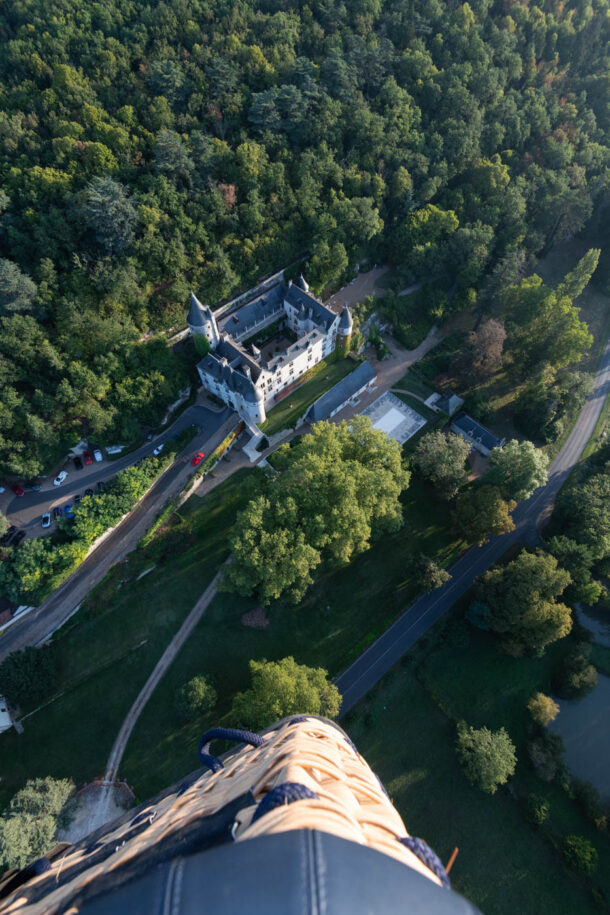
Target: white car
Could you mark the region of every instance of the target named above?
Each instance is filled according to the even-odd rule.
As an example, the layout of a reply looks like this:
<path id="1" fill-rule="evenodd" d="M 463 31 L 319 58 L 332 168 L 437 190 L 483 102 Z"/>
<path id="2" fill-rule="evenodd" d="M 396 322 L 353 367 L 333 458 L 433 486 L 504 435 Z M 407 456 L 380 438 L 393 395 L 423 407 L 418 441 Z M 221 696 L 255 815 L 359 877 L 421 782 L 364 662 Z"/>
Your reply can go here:
<path id="1" fill-rule="evenodd" d="M 164 447 L 164 443 L 160 443 L 153 451 L 153 455 L 158 456 L 162 451 Z"/>
<path id="2" fill-rule="evenodd" d="M 59 486 L 64 482 L 68 475 L 68 471 L 62 470 L 54 480 L 53 482 L 55 486 Z"/>
<path id="3" fill-rule="evenodd" d="M 50 527 L 51 521 L 51 516 L 48 512 L 44 514 L 43 513 L 41 527 L 46 528 Z"/>
<path id="4" fill-rule="evenodd" d="M 100 449 L 96 449 L 93 451 L 93 455 L 96 462 L 101 462 L 103 461 L 103 457 L 102 453 Z"/>

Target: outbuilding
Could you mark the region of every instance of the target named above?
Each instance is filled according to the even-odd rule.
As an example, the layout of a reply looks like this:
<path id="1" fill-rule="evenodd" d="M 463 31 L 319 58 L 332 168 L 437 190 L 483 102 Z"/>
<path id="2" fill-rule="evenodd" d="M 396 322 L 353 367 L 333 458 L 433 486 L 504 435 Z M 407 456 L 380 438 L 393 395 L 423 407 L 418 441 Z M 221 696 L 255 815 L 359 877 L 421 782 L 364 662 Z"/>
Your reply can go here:
<path id="1" fill-rule="evenodd" d="M 377 377 L 369 361 L 365 361 L 312 404 L 306 415 L 306 420 L 311 423 L 329 419 L 367 390 L 371 389 Z"/>
<path id="2" fill-rule="evenodd" d="M 500 439 L 465 413 L 461 413 L 452 420 L 451 425 L 451 430 L 472 444 L 473 448 L 483 455 L 488 456 L 494 448 L 501 447 L 504 443 L 506 439 Z"/>

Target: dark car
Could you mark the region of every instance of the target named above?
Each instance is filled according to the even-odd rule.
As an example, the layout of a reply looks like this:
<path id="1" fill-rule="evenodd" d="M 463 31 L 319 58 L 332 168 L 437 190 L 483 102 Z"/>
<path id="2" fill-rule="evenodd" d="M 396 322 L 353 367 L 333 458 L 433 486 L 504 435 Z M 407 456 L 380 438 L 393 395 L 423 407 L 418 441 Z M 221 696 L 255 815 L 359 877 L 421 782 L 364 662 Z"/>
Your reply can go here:
<path id="1" fill-rule="evenodd" d="M 41 485 L 37 484 L 24 484 L 24 488 L 26 491 L 35 492 L 40 492 L 41 490 Z"/>
<path id="2" fill-rule="evenodd" d="M 104 481 L 101 480 L 97 482 L 97 487 L 99 491 L 103 491 L 105 487 L 105 485 Z"/>
<path id="3" fill-rule="evenodd" d="M 77 457 L 74 458 L 74 465 L 77 470 L 83 469 L 83 463 L 81 458 L 77 456 Z"/>
<path id="4" fill-rule="evenodd" d="M 87 450 L 83 453 L 83 457 L 85 464 L 90 465 L 93 463 L 93 457 L 90 451 L 88 450 Z"/>
<path id="5" fill-rule="evenodd" d="M 21 530 L 15 535 L 11 545 L 14 547 L 18 546 L 26 536 L 26 531 Z"/>
<path id="6" fill-rule="evenodd" d="M 87 490 L 86 488 L 84 495 L 87 496 L 93 496 L 94 494 L 94 490 L 90 488 L 88 488 Z"/>
<path id="7" fill-rule="evenodd" d="M 63 509 L 66 518 L 71 519 L 74 517 L 74 513 L 72 507 L 73 506 L 69 503 L 65 505 L 64 505 Z"/>
<path id="8" fill-rule="evenodd" d="M 73 496 L 75 504 L 76 504 L 80 503 L 81 499 L 81 495 L 79 494 L 77 494 Z"/>
<path id="9" fill-rule="evenodd" d="M 13 538 L 15 534 L 17 529 L 15 525 L 11 525 L 7 530 L 0 540 L 0 545 L 4 546 L 9 544 Z"/>
<path id="10" fill-rule="evenodd" d="M 18 497 L 22 497 L 26 494 L 25 493 L 24 489 L 18 484 L 12 484 L 11 489 L 16 496 Z"/>
<path id="11" fill-rule="evenodd" d="M 63 516 L 63 511 L 61 507 L 57 506 L 53 508 L 52 512 L 53 516 L 55 519 L 59 518 Z"/>

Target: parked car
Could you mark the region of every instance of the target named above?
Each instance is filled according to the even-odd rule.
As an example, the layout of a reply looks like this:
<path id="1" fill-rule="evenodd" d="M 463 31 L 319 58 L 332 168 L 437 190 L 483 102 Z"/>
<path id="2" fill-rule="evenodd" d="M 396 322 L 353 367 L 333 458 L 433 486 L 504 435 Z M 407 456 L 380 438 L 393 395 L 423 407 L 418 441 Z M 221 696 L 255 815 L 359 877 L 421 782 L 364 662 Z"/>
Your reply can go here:
<path id="1" fill-rule="evenodd" d="M 68 471 L 62 470 L 58 475 L 53 481 L 55 486 L 60 486 L 64 482 L 68 475 Z"/>
<path id="2" fill-rule="evenodd" d="M 164 443 L 160 443 L 153 451 L 153 455 L 158 456 L 162 451 L 164 447 Z"/>
<path id="3" fill-rule="evenodd" d="M 12 542 L 12 546 L 15 547 L 19 545 L 26 536 L 26 531 L 22 530 L 17 532 L 17 533 L 14 537 Z"/>
<path id="4" fill-rule="evenodd" d="M 76 456 L 73 461 L 75 469 L 79 470 L 83 469 L 83 464 L 82 459 L 78 456 Z"/>
<path id="5" fill-rule="evenodd" d="M 97 482 L 97 488 L 99 491 L 103 491 L 105 487 L 105 485 L 104 481 L 101 480 Z"/>
<path id="6" fill-rule="evenodd" d="M 103 461 L 103 457 L 102 453 L 100 449 L 96 449 L 93 451 L 93 455 L 96 462 L 101 462 Z"/>
<path id="7" fill-rule="evenodd" d="M 87 496 L 93 496 L 94 494 L 94 490 L 90 488 L 88 488 L 87 490 L 86 488 L 84 495 Z"/>
<path id="8" fill-rule="evenodd" d="M 73 496 L 75 504 L 76 504 L 80 503 L 81 499 L 81 495 L 79 494 L 77 494 Z"/>
<path id="9" fill-rule="evenodd" d="M 24 489 L 18 484 L 12 484 L 11 489 L 16 496 L 18 497 L 22 497 L 26 494 L 25 493 Z"/>
<path id="10" fill-rule="evenodd" d="M 57 519 L 63 516 L 63 511 L 61 507 L 57 506 L 53 508 L 52 513 L 54 519 Z"/>
<path id="11" fill-rule="evenodd" d="M 48 512 L 43 514 L 41 524 L 42 528 L 46 528 L 50 527 L 51 521 L 51 514 Z"/>
<path id="12" fill-rule="evenodd" d="M 72 506 L 69 502 L 68 504 L 64 505 L 63 510 L 66 518 L 71 519 L 74 517 L 74 514 Z"/>
<path id="13" fill-rule="evenodd" d="M 146 441 L 152 441 L 153 437 L 153 433 L 151 432 L 149 432 L 146 436 Z"/>
<path id="14" fill-rule="evenodd" d="M 193 457 L 191 461 L 192 466 L 197 466 L 203 459 L 205 456 L 203 452 L 197 452 Z"/>
<path id="15" fill-rule="evenodd" d="M 41 485 L 37 484 L 24 484 L 24 488 L 26 491 L 35 492 L 40 492 L 41 490 Z"/>
<path id="16" fill-rule="evenodd" d="M 4 546 L 8 545 L 13 538 L 15 534 L 17 529 L 15 525 L 11 525 L 0 539 L 0 545 Z"/>
<path id="17" fill-rule="evenodd" d="M 86 450 L 83 454 L 83 458 L 86 465 L 91 465 L 93 462 L 93 457 L 90 451 Z"/>

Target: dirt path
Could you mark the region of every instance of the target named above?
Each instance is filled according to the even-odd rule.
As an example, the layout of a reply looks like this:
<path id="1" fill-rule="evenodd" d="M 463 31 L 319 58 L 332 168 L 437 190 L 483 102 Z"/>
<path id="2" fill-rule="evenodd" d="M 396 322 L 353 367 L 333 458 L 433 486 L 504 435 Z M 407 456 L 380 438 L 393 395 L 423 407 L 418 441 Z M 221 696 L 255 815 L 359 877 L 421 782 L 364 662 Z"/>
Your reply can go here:
<path id="1" fill-rule="evenodd" d="M 217 586 L 223 570 L 220 570 L 215 576 L 192 609 L 162 655 L 129 711 L 123 723 L 110 753 L 104 778 L 105 782 L 114 782 L 128 741 L 139 716 L 160 681 L 216 595 Z"/>

